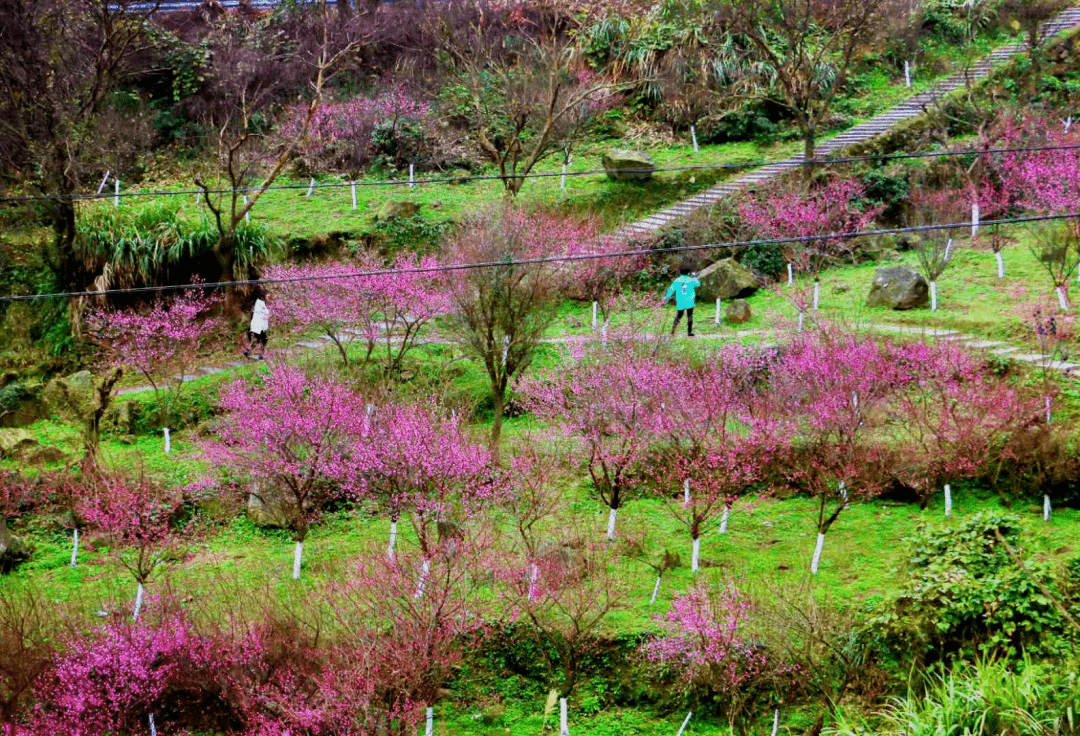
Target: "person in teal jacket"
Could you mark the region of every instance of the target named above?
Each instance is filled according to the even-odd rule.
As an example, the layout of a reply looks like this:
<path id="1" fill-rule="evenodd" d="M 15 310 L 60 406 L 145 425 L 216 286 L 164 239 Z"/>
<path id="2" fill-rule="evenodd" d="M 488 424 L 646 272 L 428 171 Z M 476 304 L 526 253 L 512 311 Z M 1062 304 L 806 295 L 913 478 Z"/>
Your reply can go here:
<path id="1" fill-rule="evenodd" d="M 664 304 L 675 295 L 677 312 L 670 334 L 674 335 L 676 329 L 685 312 L 687 319 L 687 333 L 689 337 L 693 337 L 693 316 L 695 304 L 695 289 L 700 286 L 700 282 L 688 267 L 681 267 L 680 276 L 676 278 L 669 288 L 664 299 Z"/>

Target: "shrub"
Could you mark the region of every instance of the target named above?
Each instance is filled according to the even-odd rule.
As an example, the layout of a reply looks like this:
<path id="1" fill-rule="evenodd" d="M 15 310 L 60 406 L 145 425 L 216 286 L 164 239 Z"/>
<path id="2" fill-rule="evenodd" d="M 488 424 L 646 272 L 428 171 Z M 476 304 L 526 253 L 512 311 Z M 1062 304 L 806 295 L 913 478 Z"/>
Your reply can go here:
<path id="1" fill-rule="evenodd" d="M 930 660 L 941 660 L 981 654 L 1017 656 L 1021 650 L 1043 655 L 1065 651 L 1065 623 L 1047 592 L 1054 594 L 1055 583 L 1046 565 L 1030 561 L 1020 568 L 1005 545 L 1016 546 L 1019 517 L 1009 514 L 980 513 L 953 528 L 921 529 L 909 542 L 911 551 L 904 565 L 912 571 L 897 597 L 884 605 L 885 610 L 876 622 L 899 652 L 908 651 L 912 657 Z"/>
<path id="2" fill-rule="evenodd" d="M 742 262 L 747 268 L 775 279 L 781 276 L 785 269 L 785 259 L 778 245 L 757 244 L 749 247 L 743 256 Z"/>

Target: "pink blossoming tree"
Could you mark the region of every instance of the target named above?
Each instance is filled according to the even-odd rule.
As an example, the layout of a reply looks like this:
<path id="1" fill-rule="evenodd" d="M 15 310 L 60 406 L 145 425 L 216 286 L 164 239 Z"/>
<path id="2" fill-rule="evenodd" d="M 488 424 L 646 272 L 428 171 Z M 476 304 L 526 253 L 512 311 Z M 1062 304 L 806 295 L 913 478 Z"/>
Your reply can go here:
<path id="1" fill-rule="evenodd" d="M 219 438 L 205 446 L 205 457 L 222 472 L 227 487 L 236 482 L 245 498 L 249 496 L 269 510 L 282 514 L 281 522 L 291 530 L 295 544 L 293 578 L 299 579 L 304 540 L 326 503 L 332 500 L 360 494 L 362 487 L 354 474 L 354 443 L 363 430 L 363 401 L 344 383 L 323 375 L 310 376 L 298 368 L 281 363 L 256 381 L 232 383 L 221 392 L 221 408 L 227 411 L 219 428 Z"/>

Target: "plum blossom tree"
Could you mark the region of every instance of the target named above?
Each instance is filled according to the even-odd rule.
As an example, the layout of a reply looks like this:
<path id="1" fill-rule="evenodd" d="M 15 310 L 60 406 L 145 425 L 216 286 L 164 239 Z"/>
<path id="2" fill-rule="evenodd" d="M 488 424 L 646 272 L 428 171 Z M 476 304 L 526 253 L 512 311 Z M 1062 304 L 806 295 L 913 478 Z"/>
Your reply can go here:
<path id="1" fill-rule="evenodd" d="M 590 476 L 594 493 L 609 509 L 607 537 L 614 540 L 618 512 L 641 472 L 641 464 L 650 448 L 656 445 L 666 397 L 672 385 L 678 382 L 680 371 L 672 364 L 641 352 L 638 346 L 628 343 L 616 345 L 605 354 L 591 356 L 572 366 L 565 367 L 556 374 L 522 381 L 519 387 L 522 406 L 545 421 L 559 424 L 566 433 L 580 443 L 580 452 Z"/>
<path id="2" fill-rule="evenodd" d="M 354 467 L 355 442 L 363 430 L 363 402 L 347 385 L 331 377 L 319 375 L 310 376 L 298 368 L 281 363 L 254 383 L 236 382 L 223 389 L 220 406 L 226 411 L 217 440 L 206 444 L 203 455 L 222 471 L 226 483 L 237 482 L 246 499 L 250 495 L 268 509 L 280 512 L 282 522 L 291 532 L 295 543 L 293 578 L 299 580 L 304 540 L 326 503 L 335 499 L 358 495 L 363 489 Z"/>
<path id="3" fill-rule="evenodd" d="M 54 640 L 57 623 L 52 608 L 28 585 L 7 584 L 4 596 L 0 596 L 0 732 L 5 736 L 18 736 L 24 732 L 22 725 L 25 720 L 23 716 L 31 701 L 36 685 L 49 669 L 54 655 Z"/>
<path id="4" fill-rule="evenodd" d="M 137 583 L 137 592 L 132 617 L 137 620 L 143 606 L 145 587 L 151 580 L 160 565 L 166 560 L 170 545 L 181 537 L 181 532 L 173 527 L 172 518 L 178 512 L 183 500 L 179 491 L 159 483 L 142 473 L 134 477 L 115 472 L 101 472 L 87 479 L 86 496 L 82 503 L 81 515 L 88 524 L 99 528 L 111 536 L 116 542 L 115 556 Z"/>
<path id="5" fill-rule="evenodd" d="M 434 258 L 403 254 L 388 266 L 373 253 L 364 253 L 350 262 L 310 265 L 276 266 L 267 270 L 266 278 L 284 282 L 275 286 L 275 309 L 286 323 L 302 328 L 316 327 L 333 342 L 346 366 L 350 364 L 348 346 L 359 339 L 364 345 L 362 364 L 374 360 L 380 362 L 384 375 L 392 375 L 400 370 L 406 355 L 416 344 L 424 327 L 436 316 L 451 311 L 447 287 L 437 274 L 419 271 L 436 266 Z M 378 275 L 354 275 L 380 271 L 395 271 Z"/>
<path id="6" fill-rule="evenodd" d="M 794 271 L 812 276 L 813 289 L 812 308 L 817 310 L 820 298 L 820 271 L 831 260 L 851 260 L 858 241 L 853 239 L 837 238 L 810 239 L 825 233 L 843 233 L 861 231 L 883 211 L 883 207 L 864 207 L 858 203 L 866 192 L 858 180 L 837 178 L 805 191 L 788 184 L 773 186 L 756 193 L 738 206 L 739 216 L 757 239 L 780 239 L 806 238 L 802 242 L 782 244 L 780 248 L 788 262 L 788 287 L 795 287 Z M 804 300 L 796 298 L 801 324 L 805 310 Z"/>
<path id="7" fill-rule="evenodd" d="M 206 294 L 202 289 L 190 289 L 175 296 L 160 298 L 147 310 L 130 309 L 98 310 L 90 315 L 89 322 L 96 341 L 103 346 L 106 359 L 111 365 L 128 367 L 144 377 L 152 388 L 158 409 L 159 420 L 165 428 L 172 422 L 181 396 L 202 352 L 211 347 L 221 331 L 222 324 L 208 315 L 219 305 L 220 299 Z"/>
<path id="8" fill-rule="evenodd" d="M 405 510 L 412 510 L 411 518 L 423 557 L 429 564 L 438 548 L 437 523 L 449 520 L 454 513 L 464 518 L 476 515 L 485 503 L 497 500 L 503 488 L 493 467 L 493 457 L 489 449 L 471 443 L 465 434 L 459 418 L 432 404 L 407 404 L 387 403 L 374 409 L 360 449 L 356 452 L 355 463 L 367 493 L 381 501 L 391 517 L 391 537 L 387 558 L 393 559 L 398 520 Z"/>

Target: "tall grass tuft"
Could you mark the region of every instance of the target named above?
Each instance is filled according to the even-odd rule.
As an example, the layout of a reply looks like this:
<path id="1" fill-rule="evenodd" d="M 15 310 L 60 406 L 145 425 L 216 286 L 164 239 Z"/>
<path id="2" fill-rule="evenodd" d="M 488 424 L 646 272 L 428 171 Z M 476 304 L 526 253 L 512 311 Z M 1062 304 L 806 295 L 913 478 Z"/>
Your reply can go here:
<path id="1" fill-rule="evenodd" d="M 885 736 L 1073 736 L 1080 733 L 1077 710 L 1080 705 L 1080 683 L 1073 668 L 1036 664 L 1026 657 L 1021 664 L 981 658 L 974 663 L 959 663 L 948 673 L 927 673 L 910 686 L 906 696 L 894 699 L 884 710 L 868 720 L 855 716 L 841 715 L 836 725 L 823 731 L 831 736 L 864 736 L 870 734 Z"/>
<path id="2" fill-rule="evenodd" d="M 100 274 L 96 284 L 99 289 L 136 286 L 154 286 L 168 283 L 176 277 L 185 278 L 204 269 L 199 266 L 216 262 L 214 251 L 219 239 L 215 223 L 207 217 L 189 220 L 180 216 L 178 202 L 158 202 L 135 208 L 94 207 L 83 213 L 79 220 L 76 243 L 79 255 Z M 235 273 L 248 274 L 257 264 L 269 260 L 277 252 L 279 243 L 261 225 L 241 223 L 234 239 Z M 206 273 L 211 278 L 217 274 Z"/>

